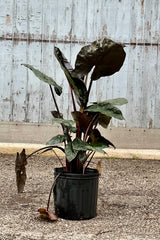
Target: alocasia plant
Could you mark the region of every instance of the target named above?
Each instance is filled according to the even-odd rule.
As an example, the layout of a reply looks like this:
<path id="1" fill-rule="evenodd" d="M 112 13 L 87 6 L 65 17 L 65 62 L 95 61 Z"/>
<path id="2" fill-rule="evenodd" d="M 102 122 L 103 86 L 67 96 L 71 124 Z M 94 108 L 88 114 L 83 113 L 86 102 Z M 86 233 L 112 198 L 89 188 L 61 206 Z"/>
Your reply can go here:
<path id="1" fill-rule="evenodd" d="M 115 147 L 111 142 L 103 137 L 97 127 L 99 124 L 106 129 L 112 118 L 116 118 L 120 120 L 124 119 L 121 110 L 116 107 L 127 103 L 126 98 L 120 98 L 108 100 L 100 102 L 89 103 L 90 93 L 93 81 L 96 81 L 105 76 L 109 76 L 120 70 L 125 59 L 125 52 L 122 44 L 118 43 L 106 38 L 94 42 L 89 45 L 82 47 L 77 56 L 74 70 L 59 48 L 55 47 L 54 50 L 55 55 L 65 75 L 68 82 L 72 99 L 73 109 L 72 113 L 73 120 L 65 120 L 62 113 L 60 111 L 52 87 L 53 86 L 56 94 L 60 96 L 62 92 L 62 88 L 50 77 L 42 73 L 29 64 L 22 64 L 26 67 L 33 71 L 34 74 L 41 80 L 49 84 L 51 92 L 55 105 L 56 111 L 51 111 L 54 118 L 53 122 L 61 124 L 63 130 L 63 134 L 55 136 L 47 142 L 47 146 L 45 148 L 35 151 L 47 151 L 56 148 L 61 149 L 65 154 L 65 158 L 66 162 L 65 167 L 65 171 L 69 172 L 80 173 L 85 171 L 85 169 L 89 164 L 95 152 L 105 153 L 103 149 L 110 146 Z M 60 143 L 64 143 L 64 148 L 54 145 Z M 79 104 L 79 109 L 76 108 Z M 89 81 L 87 85 L 87 80 Z"/>

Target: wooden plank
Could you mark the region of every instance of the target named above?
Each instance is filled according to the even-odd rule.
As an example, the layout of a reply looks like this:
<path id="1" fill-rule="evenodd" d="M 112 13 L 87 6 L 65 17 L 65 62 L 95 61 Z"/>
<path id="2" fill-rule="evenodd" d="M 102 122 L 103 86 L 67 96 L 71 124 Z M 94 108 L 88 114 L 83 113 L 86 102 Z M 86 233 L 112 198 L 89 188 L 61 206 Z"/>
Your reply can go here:
<path id="1" fill-rule="evenodd" d="M 148 43 L 157 44 L 159 41 L 159 24 L 160 18 L 159 13 L 160 5 L 158 0 L 154 1 L 143 1 L 135 0 L 130 2 L 127 0 L 119 1 L 115 0 L 111 1 L 101 0 L 97 1 L 89 0 L 74 1 L 69 0 L 65 1 L 50 0 L 44 1 L 35 0 L 34 2 L 25 0 L 25 1 L 16 0 L 12 2 L 8 0 L 6 0 L 0 4 L 1 14 L 0 37 L 8 37 L 12 38 L 12 33 L 14 34 L 14 38 L 21 40 L 30 39 L 30 41 L 39 40 L 68 41 L 66 40 L 77 41 L 92 41 L 100 37 L 107 36 L 113 38 L 114 40 L 128 43 Z"/>
<path id="2" fill-rule="evenodd" d="M 2 41 L 0 45 L 3 50 L 3 51 L 0 55 L 0 69 L 1 67 L 0 76 L 0 119 L 4 121 L 9 121 L 11 118 L 11 114 L 10 116 L 11 110 L 11 91 L 12 67 L 12 41 Z"/>
<path id="3" fill-rule="evenodd" d="M 10 36 L 10 37 L 12 36 L 12 32 L 13 16 L 13 2 L 9 0 L 5 0 L 0 3 L 0 37 L 6 38 L 6 36 Z"/>
<path id="4" fill-rule="evenodd" d="M 121 108 L 123 111 L 126 121 L 121 121 L 113 120 L 111 126 L 120 127 L 155 128 L 160 128 L 160 119 L 159 107 L 160 103 L 159 64 L 159 34 L 160 12 L 160 4 L 158 0 L 152 1 L 143 1 L 135 0 L 130 2 L 126 0 L 120 1 L 92 0 L 72 1 L 44 0 L 26 1 L 16 0 L 12 1 L 6 0 L 0 3 L 0 45 L 1 49 L 0 64 L 1 68 L 0 75 L 0 121 L 12 121 L 44 123 L 51 123 L 52 117 L 49 112 L 55 109 L 51 97 L 48 86 L 37 79 L 33 74 L 20 65 L 22 62 L 29 63 L 55 79 L 63 88 L 63 95 L 57 99 L 58 104 L 65 118 L 71 118 L 70 112 L 72 107 L 68 84 L 63 72 L 54 56 L 54 45 L 58 46 L 74 66 L 76 55 L 80 49 L 85 43 L 90 42 L 101 37 L 109 37 L 127 44 L 125 50 L 127 52 L 125 63 L 119 72 L 110 77 L 103 78 L 95 82 L 92 89 L 90 101 L 102 100 L 119 97 L 126 97 L 129 103 Z"/>
<path id="5" fill-rule="evenodd" d="M 153 128 L 155 128 L 159 129 L 160 127 L 160 80 L 159 82 L 160 76 L 160 45 L 157 50 L 156 65 L 155 64 L 156 72 L 157 76 L 156 74 L 155 92 L 154 94 L 155 96 L 154 103 L 153 103 L 155 107 L 154 110 L 154 119 Z"/>

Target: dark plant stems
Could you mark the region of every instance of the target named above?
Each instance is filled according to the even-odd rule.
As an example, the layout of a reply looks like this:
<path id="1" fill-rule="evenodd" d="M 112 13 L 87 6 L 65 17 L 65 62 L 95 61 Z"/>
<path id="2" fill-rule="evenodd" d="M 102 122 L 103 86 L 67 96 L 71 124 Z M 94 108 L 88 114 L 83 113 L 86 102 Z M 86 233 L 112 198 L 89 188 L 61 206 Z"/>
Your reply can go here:
<path id="1" fill-rule="evenodd" d="M 52 87 L 53 86 L 49 85 L 51 92 L 52 97 L 55 104 L 55 106 L 60 117 L 60 112 L 55 98 Z"/>
<path id="2" fill-rule="evenodd" d="M 92 85 L 93 81 L 92 79 L 91 79 L 88 90 L 88 97 L 89 97 Z"/>
<path id="3" fill-rule="evenodd" d="M 92 153 L 92 155 L 89 161 L 84 164 L 83 167 L 83 175 L 85 172 L 85 170 L 89 165 L 91 161 L 92 160 L 95 153 L 96 152 L 92 152 L 88 155 L 90 156 Z"/>
<path id="4" fill-rule="evenodd" d="M 97 119 L 98 121 L 99 114 L 97 113 L 92 119 L 89 124 L 85 133 L 84 138 L 84 142 L 88 141 L 87 140 L 88 133 L 92 127 L 95 122 L 96 124 Z"/>
<path id="5" fill-rule="evenodd" d="M 50 191 L 47 204 L 47 212 L 49 209 L 50 199 L 52 192 L 53 191 L 56 184 L 56 182 L 58 178 L 61 174 L 60 172 L 55 178 L 50 190 Z"/>
<path id="6" fill-rule="evenodd" d="M 77 137 L 81 138 L 81 130 L 80 126 L 79 126 L 76 124 L 78 130 L 76 136 Z"/>
<path id="7" fill-rule="evenodd" d="M 54 103 L 59 116 L 60 117 L 61 116 L 57 103 L 54 95 L 53 90 L 51 85 L 49 85 L 51 92 Z M 65 128 L 63 124 L 61 124 L 63 131 L 64 134 L 65 132 Z M 68 128 L 67 131 L 68 141 L 70 141 L 70 138 L 68 132 Z"/>
<path id="8" fill-rule="evenodd" d="M 52 149 L 52 150 L 61 164 L 64 169 L 64 166 L 60 158 L 57 154 L 55 150 Z"/>
<path id="9" fill-rule="evenodd" d="M 66 166 L 66 172 L 69 172 L 69 167 L 70 165 L 67 159 L 68 158 L 65 158 Z"/>
<path id="10" fill-rule="evenodd" d="M 74 111 L 76 112 L 76 107 L 74 98 L 72 89 L 70 84 L 69 83 L 71 94 L 73 106 Z M 69 81 L 68 80 L 68 82 L 69 82 Z"/>
<path id="11" fill-rule="evenodd" d="M 87 86 L 88 76 L 88 75 L 87 73 L 85 80 L 85 86 Z"/>
<path id="12" fill-rule="evenodd" d="M 39 152 L 43 150 L 49 150 L 47 151 L 52 150 L 54 149 L 52 148 L 55 148 L 60 149 L 64 154 L 65 152 L 65 151 L 62 147 L 56 146 L 48 146 L 41 148 L 33 152 L 26 157 L 26 160 L 30 157 Z"/>

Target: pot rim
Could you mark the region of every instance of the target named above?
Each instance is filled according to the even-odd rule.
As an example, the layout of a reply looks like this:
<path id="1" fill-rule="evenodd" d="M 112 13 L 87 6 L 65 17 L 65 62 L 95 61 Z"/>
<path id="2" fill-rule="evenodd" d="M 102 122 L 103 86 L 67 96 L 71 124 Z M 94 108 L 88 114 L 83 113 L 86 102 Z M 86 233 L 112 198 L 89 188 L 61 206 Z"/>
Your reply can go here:
<path id="1" fill-rule="evenodd" d="M 57 175 L 59 173 L 61 173 L 59 177 L 61 178 L 62 177 L 72 178 L 73 180 L 73 178 L 78 179 L 84 179 L 99 177 L 99 173 L 97 169 L 89 168 L 86 169 L 84 174 L 82 173 L 75 173 L 65 172 L 63 167 L 58 167 L 60 168 L 54 168 L 54 174 Z"/>

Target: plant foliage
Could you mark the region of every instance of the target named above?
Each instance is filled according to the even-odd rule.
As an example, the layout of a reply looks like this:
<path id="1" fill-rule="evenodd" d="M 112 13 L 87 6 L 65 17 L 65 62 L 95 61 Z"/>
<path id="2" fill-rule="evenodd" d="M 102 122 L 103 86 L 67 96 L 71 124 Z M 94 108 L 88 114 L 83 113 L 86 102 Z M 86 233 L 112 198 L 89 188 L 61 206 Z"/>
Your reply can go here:
<path id="1" fill-rule="evenodd" d="M 54 47 L 54 53 L 65 75 L 69 85 L 71 93 L 73 106 L 72 116 L 74 120 L 67 120 L 63 118 L 63 114 L 59 110 L 52 88 L 50 88 L 55 105 L 55 110 L 51 112 L 54 118 L 52 122 L 61 124 L 63 132 L 63 134 L 59 134 L 50 139 L 47 143 L 48 147 L 44 148 L 43 151 L 53 150 L 54 144 L 64 143 L 64 150 L 59 146 L 54 146 L 65 152 L 66 162 L 65 169 L 69 172 L 81 172 L 85 170 L 86 163 L 90 163 L 94 153 L 96 152 L 105 153 L 104 149 L 110 147 L 115 148 L 114 144 L 107 139 L 103 137 L 97 128 L 98 124 L 105 128 L 107 128 L 112 118 L 123 120 L 124 118 L 121 110 L 117 107 L 127 103 L 126 98 L 118 98 L 97 102 L 89 103 L 89 97 L 93 81 L 98 80 L 102 77 L 111 75 L 119 71 L 122 66 L 125 59 L 124 45 L 115 42 L 110 39 L 104 38 L 104 39 L 96 41 L 82 48 L 77 56 L 74 69 L 58 47 Z M 55 91 L 59 96 L 62 92 L 62 89 L 54 80 L 28 64 L 22 64 L 26 67 L 33 71 L 34 74 L 41 80 L 49 84 L 54 86 Z M 89 86 L 87 90 L 87 79 L 90 72 Z M 80 107 L 78 111 L 76 108 L 76 101 Z M 75 94 L 76 99 L 74 97 Z"/>

